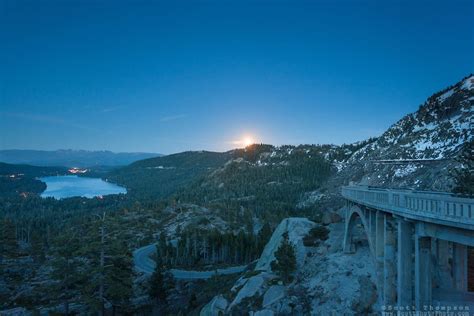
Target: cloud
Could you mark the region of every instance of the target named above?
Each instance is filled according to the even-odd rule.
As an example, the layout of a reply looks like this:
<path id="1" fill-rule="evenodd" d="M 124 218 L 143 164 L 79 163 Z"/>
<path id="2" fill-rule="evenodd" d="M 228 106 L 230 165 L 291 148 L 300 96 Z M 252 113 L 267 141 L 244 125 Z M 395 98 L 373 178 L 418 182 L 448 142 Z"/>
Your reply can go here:
<path id="1" fill-rule="evenodd" d="M 225 141 L 222 143 L 229 145 L 242 145 L 246 142 L 245 141 L 244 139 L 239 139 L 241 140 L 235 140 Z"/>
<path id="2" fill-rule="evenodd" d="M 80 129 L 90 131 L 99 131 L 98 129 L 88 126 L 80 124 L 75 123 L 65 119 L 47 115 L 35 114 L 26 113 L 12 112 L 3 113 L 5 116 L 13 118 L 25 120 L 51 124 L 64 126 L 72 128 Z"/>
<path id="3" fill-rule="evenodd" d="M 165 116 L 161 118 L 160 117 L 160 122 L 168 122 L 177 120 L 182 119 L 188 116 L 184 114 L 178 114 L 180 115 Z"/>
<path id="4" fill-rule="evenodd" d="M 103 113 L 107 113 L 112 112 L 123 109 L 125 107 L 123 106 L 117 106 L 113 107 L 104 108 L 99 112 Z"/>

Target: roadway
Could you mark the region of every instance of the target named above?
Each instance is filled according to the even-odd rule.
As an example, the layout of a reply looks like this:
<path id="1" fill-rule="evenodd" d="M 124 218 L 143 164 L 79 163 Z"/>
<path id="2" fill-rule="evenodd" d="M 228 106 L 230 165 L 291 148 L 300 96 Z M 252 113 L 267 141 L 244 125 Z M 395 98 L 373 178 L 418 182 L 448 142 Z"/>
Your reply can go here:
<path id="1" fill-rule="evenodd" d="M 235 266 L 221 269 L 206 271 L 180 270 L 182 269 L 170 269 L 171 274 L 177 279 L 189 280 L 206 279 L 210 278 L 217 273 L 224 275 L 233 274 L 242 272 L 246 269 L 247 265 L 240 266 Z M 156 264 L 154 260 L 151 259 L 151 255 L 156 252 L 156 244 L 151 244 L 138 249 L 133 252 L 133 259 L 136 272 L 137 271 L 145 274 L 150 275 L 154 272 Z"/>

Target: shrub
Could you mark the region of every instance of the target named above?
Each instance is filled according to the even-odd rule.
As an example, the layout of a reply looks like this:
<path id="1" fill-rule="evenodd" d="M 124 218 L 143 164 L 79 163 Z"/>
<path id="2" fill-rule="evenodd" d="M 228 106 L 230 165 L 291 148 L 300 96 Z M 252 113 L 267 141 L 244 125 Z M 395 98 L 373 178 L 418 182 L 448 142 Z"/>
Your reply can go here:
<path id="1" fill-rule="evenodd" d="M 292 274 L 296 269 L 296 256 L 294 246 L 289 242 L 288 233 L 284 233 L 282 243 L 275 253 L 275 261 L 271 262 L 271 266 L 272 270 L 278 274 L 282 279 L 286 283 L 290 282 L 292 278 Z"/>
<path id="2" fill-rule="evenodd" d="M 325 226 L 317 226 L 313 228 L 309 231 L 309 233 L 303 239 L 303 244 L 306 246 L 312 246 L 316 245 L 320 241 L 324 241 L 328 239 L 329 231 Z"/>

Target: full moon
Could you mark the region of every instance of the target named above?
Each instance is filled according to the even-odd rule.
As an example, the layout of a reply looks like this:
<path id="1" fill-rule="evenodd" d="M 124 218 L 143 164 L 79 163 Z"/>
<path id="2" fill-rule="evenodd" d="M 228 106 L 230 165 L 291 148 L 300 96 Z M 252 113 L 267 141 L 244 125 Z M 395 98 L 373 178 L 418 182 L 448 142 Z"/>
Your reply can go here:
<path id="1" fill-rule="evenodd" d="M 254 144 L 254 140 L 251 138 L 247 137 L 245 138 L 244 138 L 242 142 L 245 147 L 249 146 L 253 144 Z"/>

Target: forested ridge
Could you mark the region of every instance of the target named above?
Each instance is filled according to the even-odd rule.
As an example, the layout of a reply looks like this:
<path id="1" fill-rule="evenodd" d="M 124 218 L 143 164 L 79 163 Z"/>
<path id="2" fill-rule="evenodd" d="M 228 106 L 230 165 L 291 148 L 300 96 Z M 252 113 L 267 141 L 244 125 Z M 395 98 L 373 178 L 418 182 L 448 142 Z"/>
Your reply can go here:
<path id="1" fill-rule="evenodd" d="M 226 162 L 231 156 L 229 152 L 223 153 L 200 151 L 198 152 L 186 152 L 165 156 L 147 159 L 133 163 L 128 166 L 111 171 L 105 177 L 110 180 L 126 187 L 129 194 L 139 199 L 160 199 L 165 198 L 172 194 L 177 190 L 191 183 L 197 178 L 220 166 Z"/>
<path id="2" fill-rule="evenodd" d="M 238 210 L 241 206 L 252 211 L 256 217 L 260 217 L 269 210 L 284 217 L 294 208 L 300 198 L 302 193 L 320 188 L 331 172 L 331 163 L 315 148 L 313 153 L 307 149 L 293 148 L 291 153 L 281 157 L 270 157 L 274 147 L 267 145 L 254 145 L 249 147 L 244 151 L 234 151 L 234 158 L 221 167 L 214 171 L 206 177 L 199 178 L 194 184 L 185 188 L 177 193 L 176 197 L 184 201 L 191 201 L 217 208 Z"/>

